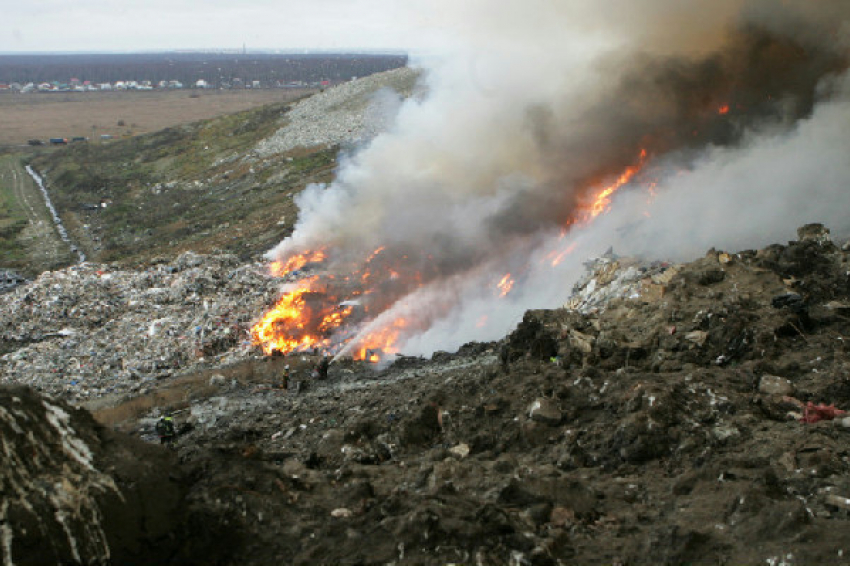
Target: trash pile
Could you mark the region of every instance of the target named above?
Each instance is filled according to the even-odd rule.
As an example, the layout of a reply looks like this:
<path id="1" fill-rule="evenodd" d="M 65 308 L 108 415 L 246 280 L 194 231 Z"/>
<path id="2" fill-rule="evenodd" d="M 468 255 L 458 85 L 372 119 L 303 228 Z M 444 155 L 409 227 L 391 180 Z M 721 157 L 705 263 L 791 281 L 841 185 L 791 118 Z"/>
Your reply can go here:
<path id="1" fill-rule="evenodd" d="M 391 116 L 384 116 L 374 99 L 376 93 L 382 89 L 391 89 L 397 96 L 408 97 L 414 95 L 420 71 L 405 67 L 375 74 L 343 84 L 310 97 L 298 103 L 287 115 L 288 123 L 272 136 L 259 144 L 255 151 L 262 157 L 291 150 L 297 147 L 312 147 L 324 145 L 340 145 L 355 144 L 371 139 L 389 125 Z"/>
<path id="2" fill-rule="evenodd" d="M 221 365 L 256 354 L 248 334 L 255 318 L 277 299 L 279 282 L 265 275 L 265 268 L 260 263 L 244 265 L 233 255 L 204 256 L 186 252 L 170 263 L 160 263 L 141 270 L 123 270 L 112 266 L 85 262 L 62 270 L 45 272 L 32 282 L 0 296 L 0 351 L 1 383 L 25 384 L 68 400 L 83 400 L 111 393 L 138 393 L 150 388 L 155 381 L 208 364 Z"/>
<path id="3" fill-rule="evenodd" d="M 318 360 L 305 354 L 246 358 L 234 365 L 196 371 L 197 394 L 168 400 L 154 377 L 149 386 L 163 395 L 144 414 L 128 411 L 121 427 L 154 444 L 156 415 L 172 414 L 178 434 L 174 447 L 148 447 L 177 453 L 181 477 L 191 478 L 185 500 L 201 522 L 183 521 L 199 532 L 225 518 L 231 554 L 218 558 L 220 564 L 467 564 L 749 564 L 844 563 L 850 519 L 850 288 L 850 246 L 835 246 L 822 225 L 801 228 L 796 242 L 734 253 L 711 250 L 695 261 L 672 266 L 645 264 L 607 254 L 580 287 L 584 309 L 529 310 L 514 332 L 497 343 L 466 344 L 455 353 L 437 352 L 429 359 L 405 357 L 379 371 L 352 360 L 331 362 L 326 379 L 310 378 L 302 389 L 274 385 L 289 368 L 305 376 Z M 186 266 L 159 263 L 148 271 L 152 280 L 138 290 L 174 286 L 196 296 L 179 330 L 190 336 L 193 322 L 206 311 L 196 303 L 239 295 L 191 288 L 189 274 L 203 287 L 227 286 L 226 275 L 239 269 L 224 259 L 185 256 Z M 47 300 L 72 294 L 56 275 L 31 285 Z M 192 554 L 198 539 L 176 537 L 171 562 Z M 273 285 L 251 267 L 243 275 L 271 289 Z M 104 286 L 85 264 L 86 282 Z M 247 301 L 261 302 L 264 291 L 246 292 Z M 148 314 L 144 329 L 164 314 Z M 21 288 L 9 295 L 24 305 Z M 238 359 L 239 347 L 223 354 Z M 129 455 L 126 468 L 140 465 Z M 54 324 L 56 335 L 68 324 Z"/>
<path id="4" fill-rule="evenodd" d="M 609 249 L 606 253 L 585 263 L 586 273 L 573 287 L 571 296 L 564 308 L 587 314 L 603 310 L 613 299 L 636 299 L 653 300 L 660 297 L 664 287 L 681 268 L 665 261 L 643 262 L 634 258 L 620 258 Z"/>
<path id="5" fill-rule="evenodd" d="M 0 294 L 7 292 L 22 284 L 27 280 L 14 271 L 0 269 Z"/>
<path id="6" fill-rule="evenodd" d="M 850 376 L 848 250 L 833 245 L 823 228 L 808 226 L 791 243 L 736 254 L 712 250 L 696 261 L 673 266 L 645 264 L 610 254 L 591 263 L 592 273 L 578 285 L 581 309 L 530 310 L 514 332 L 498 344 L 467 344 L 456 353 L 438 352 L 429 360 L 407 357 L 375 374 L 354 365 L 332 364 L 327 378 L 298 393 L 261 387 L 221 386 L 212 398 L 196 400 L 176 418 L 193 427 L 177 441 L 182 460 L 204 470 L 192 497 L 233 518 L 250 541 L 239 555 L 250 563 L 464 563 L 553 565 L 567 563 L 836 563 L 844 559 L 850 502 Z"/>

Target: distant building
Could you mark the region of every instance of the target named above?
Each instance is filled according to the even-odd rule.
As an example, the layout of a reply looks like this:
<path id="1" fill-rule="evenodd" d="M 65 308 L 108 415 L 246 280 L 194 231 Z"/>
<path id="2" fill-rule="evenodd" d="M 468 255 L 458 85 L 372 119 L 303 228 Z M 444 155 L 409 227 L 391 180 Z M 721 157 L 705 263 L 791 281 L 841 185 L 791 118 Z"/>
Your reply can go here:
<path id="1" fill-rule="evenodd" d="M 209 83 L 208 83 L 203 79 L 198 79 L 195 84 L 195 88 L 199 88 L 204 89 L 209 88 Z"/>

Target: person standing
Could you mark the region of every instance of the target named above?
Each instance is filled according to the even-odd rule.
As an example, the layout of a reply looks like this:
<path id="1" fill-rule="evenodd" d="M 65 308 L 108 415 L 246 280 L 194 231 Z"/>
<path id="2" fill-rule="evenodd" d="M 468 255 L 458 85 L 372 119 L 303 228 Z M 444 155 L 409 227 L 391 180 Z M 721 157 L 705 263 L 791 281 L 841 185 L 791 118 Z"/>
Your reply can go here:
<path id="1" fill-rule="evenodd" d="M 160 439 L 161 444 L 166 444 L 171 445 L 176 439 L 176 431 L 172 417 L 169 415 L 162 415 L 156 425 L 156 431 Z"/>

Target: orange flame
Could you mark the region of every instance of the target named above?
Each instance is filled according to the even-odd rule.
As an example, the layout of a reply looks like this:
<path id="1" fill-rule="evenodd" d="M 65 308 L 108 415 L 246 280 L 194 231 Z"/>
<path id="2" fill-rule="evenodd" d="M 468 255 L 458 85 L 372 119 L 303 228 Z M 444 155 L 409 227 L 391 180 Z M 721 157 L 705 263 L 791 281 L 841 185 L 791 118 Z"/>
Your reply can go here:
<path id="1" fill-rule="evenodd" d="M 565 257 L 569 255 L 575 250 L 577 246 L 577 242 L 572 242 L 567 248 L 559 252 L 552 252 L 546 258 L 551 260 L 550 264 L 553 268 L 557 266 L 562 262 Z"/>
<path id="2" fill-rule="evenodd" d="M 720 115 L 724 115 L 728 113 L 730 108 L 729 109 L 729 105 L 723 105 L 718 108 L 718 114 Z"/>
<path id="3" fill-rule="evenodd" d="M 642 169 L 647 156 L 646 150 L 642 148 L 637 164 L 626 167 L 624 171 L 610 184 L 599 191 L 586 211 L 585 221 L 589 221 L 610 210 L 611 200 L 611 196 L 621 187 L 630 181 Z"/>
<path id="4" fill-rule="evenodd" d="M 325 260 L 327 256 L 325 247 L 315 251 L 306 251 L 301 254 L 294 255 L 283 262 L 277 261 L 270 263 L 270 270 L 273 275 L 279 277 L 291 272 L 299 270 L 306 265 L 312 263 L 319 263 Z"/>
<path id="5" fill-rule="evenodd" d="M 511 277 L 511 273 L 507 273 L 497 284 L 496 286 L 499 290 L 499 296 L 504 297 L 511 291 L 515 282 Z"/>
<path id="6" fill-rule="evenodd" d="M 360 347 L 353 358 L 377 363 L 384 356 L 399 353 L 395 345 L 402 331 L 408 327 L 408 322 L 404 317 L 399 317 L 390 324 L 368 335 L 359 341 Z"/>
<path id="7" fill-rule="evenodd" d="M 270 354 L 276 350 L 286 353 L 299 349 L 313 348 L 321 339 L 310 334 L 305 334 L 300 338 L 289 338 L 287 334 L 278 333 L 279 326 L 303 329 L 306 321 L 306 304 L 304 300 L 304 295 L 311 291 L 311 285 L 318 279 L 314 277 L 303 282 L 303 286 L 289 293 L 283 295 L 275 307 L 265 315 L 262 319 L 252 330 L 255 341 L 261 344 L 265 353 Z"/>
<path id="8" fill-rule="evenodd" d="M 381 245 L 349 271 L 337 270 L 336 275 L 325 273 L 303 279 L 296 284 L 295 289 L 284 294 L 277 303 L 252 329 L 253 340 L 267 355 L 277 351 L 287 353 L 307 350 L 318 347 L 336 352 L 348 343 L 355 359 L 376 362 L 398 352 L 398 343 L 401 336 L 415 328 L 419 321 L 401 316 L 371 332 L 354 336 L 356 332 L 334 333 L 343 325 L 358 325 L 383 312 L 402 296 L 440 276 L 439 269 L 433 261 L 433 256 L 413 257 L 384 253 L 385 247 Z M 638 159 L 619 173 L 613 181 L 590 192 L 591 196 L 562 226 L 562 237 L 566 236 L 573 225 L 589 222 L 610 209 L 613 195 L 618 189 L 630 182 L 642 169 L 647 158 L 646 150 L 641 150 Z M 281 277 L 325 261 L 328 257 L 327 248 L 323 247 L 291 256 L 270 266 L 271 274 Z M 515 288 L 516 278 L 507 272 L 495 285 L 494 292 L 500 297 L 506 297 Z M 578 243 L 574 242 L 564 249 L 554 251 L 541 260 L 555 267 L 576 249 Z M 487 325 L 487 316 L 476 321 L 479 327 Z"/>

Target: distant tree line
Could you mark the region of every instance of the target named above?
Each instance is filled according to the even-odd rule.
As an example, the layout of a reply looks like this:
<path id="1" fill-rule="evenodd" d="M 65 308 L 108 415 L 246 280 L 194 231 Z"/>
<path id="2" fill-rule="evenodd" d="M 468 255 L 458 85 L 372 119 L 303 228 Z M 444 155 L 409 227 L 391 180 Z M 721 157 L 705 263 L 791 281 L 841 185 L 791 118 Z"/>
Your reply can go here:
<path id="1" fill-rule="evenodd" d="M 249 85 L 254 81 L 260 81 L 263 86 L 300 82 L 315 83 L 322 81 L 340 82 L 407 65 L 407 56 L 375 54 L 259 54 L 197 53 L 161 53 L 157 54 L 48 54 L 0 55 L 0 83 L 38 83 L 56 81 L 66 83 L 72 78 L 99 83 L 133 80 L 148 80 L 154 82 L 176 80 L 188 87 L 201 79 L 213 87 L 233 85 L 236 78 Z"/>

